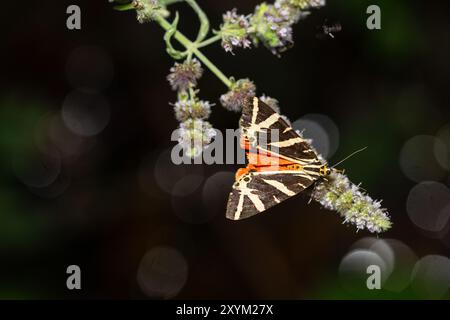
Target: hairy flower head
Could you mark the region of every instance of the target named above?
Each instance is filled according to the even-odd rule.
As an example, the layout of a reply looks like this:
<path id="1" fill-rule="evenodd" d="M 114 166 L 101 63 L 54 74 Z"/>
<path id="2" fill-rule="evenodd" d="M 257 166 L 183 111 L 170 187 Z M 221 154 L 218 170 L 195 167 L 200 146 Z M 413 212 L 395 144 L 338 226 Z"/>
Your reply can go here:
<path id="1" fill-rule="evenodd" d="M 211 143 L 217 132 L 214 130 L 209 122 L 199 119 L 189 119 L 181 123 L 179 128 L 177 132 L 178 136 L 178 142 L 182 147 L 184 151 L 186 156 L 193 158 L 200 156 L 204 148 Z"/>
<path id="2" fill-rule="evenodd" d="M 139 23 L 143 23 L 155 20 L 158 15 L 165 17 L 169 14 L 167 10 L 160 4 L 158 0 L 133 0 L 132 4 L 136 10 L 137 14 L 137 19 Z"/>
<path id="3" fill-rule="evenodd" d="M 255 31 L 252 39 L 255 44 L 261 42 L 275 54 L 277 54 L 293 44 L 292 31 L 292 25 L 297 22 L 300 16 L 300 10 L 290 5 L 285 1 L 277 1 L 272 5 L 263 3 L 257 6 L 251 20 L 251 24 Z"/>
<path id="4" fill-rule="evenodd" d="M 203 75 L 203 70 L 200 63 L 197 59 L 194 58 L 189 61 L 187 60 L 182 63 L 175 63 L 173 67 L 170 70 L 171 73 L 167 76 L 167 79 L 175 91 L 184 91 L 188 89 L 197 85 L 197 80 Z"/>
<path id="5" fill-rule="evenodd" d="M 380 233 L 390 229 L 392 224 L 388 214 L 385 209 L 381 208 L 381 203 L 372 199 L 351 182 L 344 174 L 333 172 L 326 179 L 316 185 L 312 193 L 312 198 L 320 203 L 327 209 L 337 211 L 344 219 L 344 223 L 351 223 L 355 225 L 358 230 L 365 229 L 373 233 Z"/>
<path id="6" fill-rule="evenodd" d="M 325 5 L 325 0 L 277 0 L 272 4 L 262 3 L 256 7 L 255 11 L 250 20 L 250 26 L 253 31 L 252 36 L 252 40 L 255 45 L 261 42 L 276 55 L 284 51 L 293 45 L 293 35 L 292 26 L 302 18 L 306 17 L 309 13 L 307 9 L 320 6 Z"/>
<path id="7" fill-rule="evenodd" d="M 320 7 L 325 6 L 326 2 L 325 0 L 288 0 L 288 1 L 291 5 L 300 9 L 303 10 L 311 8 L 316 8 Z"/>
<path id="8" fill-rule="evenodd" d="M 184 122 L 190 119 L 201 119 L 203 120 L 208 118 L 211 112 L 211 104 L 207 101 L 189 99 L 185 100 L 181 100 L 177 101 L 174 105 L 175 117 L 180 122 Z"/>
<path id="9" fill-rule="evenodd" d="M 231 87 L 230 91 L 220 97 L 221 104 L 228 110 L 237 112 L 241 110 L 242 106 L 245 101 L 254 97 L 255 95 L 256 87 L 253 82 L 248 79 L 241 79 L 234 82 Z"/>
<path id="10" fill-rule="evenodd" d="M 218 31 L 222 38 L 222 47 L 228 52 L 232 52 L 233 48 L 237 47 L 248 48 L 250 47 L 251 43 L 249 39 L 249 33 L 248 29 L 250 24 L 248 17 L 242 15 L 238 15 L 235 8 L 232 10 L 226 12 L 223 16 L 223 23 L 220 28 L 220 31 Z"/>

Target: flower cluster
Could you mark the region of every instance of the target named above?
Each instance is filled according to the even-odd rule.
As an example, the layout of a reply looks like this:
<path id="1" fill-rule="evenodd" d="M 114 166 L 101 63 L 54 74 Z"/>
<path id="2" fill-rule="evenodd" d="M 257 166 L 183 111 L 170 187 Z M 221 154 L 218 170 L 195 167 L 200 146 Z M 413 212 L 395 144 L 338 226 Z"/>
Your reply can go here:
<path id="1" fill-rule="evenodd" d="M 211 143 L 212 139 L 215 137 L 216 133 L 209 122 L 200 119 L 190 118 L 180 124 L 177 134 L 178 143 L 182 146 L 186 156 L 191 158 L 195 158 L 201 155 L 204 147 Z"/>
<path id="2" fill-rule="evenodd" d="M 197 59 L 194 58 L 189 61 L 186 61 L 182 63 L 175 63 L 173 67 L 170 70 L 171 73 L 167 76 L 167 79 L 171 85 L 174 91 L 185 91 L 191 87 L 196 87 L 198 78 L 199 80 L 203 74 L 203 70 L 200 63 Z"/>
<path id="3" fill-rule="evenodd" d="M 241 79 L 233 82 L 229 91 L 221 96 L 220 99 L 221 104 L 228 110 L 237 112 L 241 111 L 242 106 L 246 100 L 250 99 L 255 97 L 256 91 L 256 86 L 251 80 L 247 79 Z"/>
<path id="4" fill-rule="evenodd" d="M 292 26 L 302 18 L 310 14 L 307 10 L 325 5 L 325 0 L 277 0 L 272 4 L 263 3 L 257 6 L 254 13 L 248 16 L 237 15 L 235 8 L 224 15 L 222 24 L 219 33 L 222 37 L 222 45 L 225 50 L 231 52 L 234 47 L 242 47 L 246 48 L 250 46 L 251 41 L 256 45 L 262 43 L 276 55 L 290 47 L 293 43 Z"/>
<path id="5" fill-rule="evenodd" d="M 196 99 L 181 99 L 174 104 L 175 118 L 180 122 L 184 122 L 190 119 L 199 119 L 203 120 L 209 118 L 211 111 L 211 104 L 207 101 L 203 101 Z"/>
<path id="6" fill-rule="evenodd" d="M 288 0 L 289 3 L 293 6 L 302 10 L 306 10 L 312 8 L 316 8 L 320 7 L 325 6 L 326 2 L 325 0 Z"/>
<path id="7" fill-rule="evenodd" d="M 364 193 L 359 187 L 355 185 L 343 174 L 333 171 L 326 179 L 316 185 L 312 193 L 312 198 L 322 204 L 325 208 L 336 211 L 344 218 L 344 223 L 351 223 L 355 225 L 358 230 L 362 229 L 366 229 L 371 232 L 376 233 L 380 233 L 388 230 L 391 226 L 391 221 L 385 209 L 381 208 L 380 202 L 374 200 Z"/>
<path id="8" fill-rule="evenodd" d="M 272 6 L 265 3 L 257 6 L 254 14 L 251 19 L 252 24 L 255 28 L 255 33 L 253 37 L 254 44 L 261 42 L 275 54 L 276 54 L 286 49 L 293 44 L 292 29 L 292 25 L 299 20 L 301 11 L 291 5 L 286 1 L 276 1 Z"/>
<path id="9" fill-rule="evenodd" d="M 178 101 L 173 105 L 176 119 L 181 123 L 177 132 L 178 136 L 177 138 L 179 143 L 183 148 L 185 155 L 192 158 L 200 156 L 204 147 L 210 144 L 215 135 L 215 131 L 212 127 L 210 123 L 206 121 L 211 112 L 211 104 L 207 101 L 199 100 L 197 96 L 198 92 L 195 88 L 203 73 L 201 63 L 194 58 L 188 59 L 182 63 L 175 63 L 171 69 L 167 79 L 171 85 L 173 90 L 178 91 Z"/>
<path id="10" fill-rule="evenodd" d="M 222 38 L 222 47 L 228 52 L 232 52 L 233 48 L 236 47 L 249 48 L 251 44 L 249 37 L 249 27 L 250 23 L 248 17 L 242 15 L 238 15 L 236 9 L 226 12 L 223 16 L 223 24 L 221 25 L 220 34 Z"/>
<path id="11" fill-rule="evenodd" d="M 137 15 L 137 19 L 139 23 L 143 23 L 155 20 L 158 15 L 163 16 L 163 17 L 168 15 L 167 9 L 160 5 L 159 0 L 133 0 L 132 4 L 136 11 Z"/>

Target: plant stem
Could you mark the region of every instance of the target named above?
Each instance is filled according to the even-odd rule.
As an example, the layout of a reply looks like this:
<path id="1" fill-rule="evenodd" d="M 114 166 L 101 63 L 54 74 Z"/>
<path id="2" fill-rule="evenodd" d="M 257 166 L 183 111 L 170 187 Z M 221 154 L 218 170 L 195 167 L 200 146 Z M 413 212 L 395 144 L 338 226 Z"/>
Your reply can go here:
<path id="1" fill-rule="evenodd" d="M 159 0 L 159 3 L 163 5 L 168 6 L 175 3 L 182 2 L 186 2 L 194 11 L 197 15 L 199 19 L 200 23 L 200 26 L 198 34 L 195 43 L 199 43 L 204 40 L 204 39 L 207 35 L 209 31 L 210 23 L 209 25 L 209 20 L 206 14 L 205 13 L 197 3 L 196 0 Z"/>
<path id="2" fill-rule="evenodd" d="M 221 71 L 202 53 L 198 49 L 198 45 L 189 40 L 188 38 L 178 31 L 172 36 L 182 45 L 189 51 L 193 53 L 209 70 L 213 73 L 229 88 L 231 87 L 232 83 L 228 77 Z M 165 19 L 161 16 L 157 16 L 156 20 L 161 27 L 167 31 L 172 27 L 170 23 Z"/>
<path id="3" fill-rule="evenodd" d="M 213 36 L 205 40 L 197 45 L 197 48 L 201 48 L 209 45 L 220 40 L 221 40 L 222 36 L 219 34 L 214 36 Z"/>
<path id="4" fill-rule="evenodd" d="M 197 38 L 195 42 L 195 43 L 199 43 L 204 40 L 207 35 L 209 32 L 209 20 L 207 16 L 197 3 L 195 0 L 185 0 L 185 1 L 194 11 L 197 15 L 200 21 L 200 26 Z"/>
<path id="5" fill-rule="evenodd" d="M 210 70 L 212 72 L 228 87 L 226 88 L 231 88 L 232 84 L 231 80 L 216 67 L 202 52 L 197 49 L 192 50 L 194 53 L 200 61 L 207 66 Z"/>
<path id="6" fill-rule="evenodd" d="M 166 6 L 176 3 L 186 1 L 184 0 L 159 0 L 159 1 L 162 5 L 166 5 Z"/>

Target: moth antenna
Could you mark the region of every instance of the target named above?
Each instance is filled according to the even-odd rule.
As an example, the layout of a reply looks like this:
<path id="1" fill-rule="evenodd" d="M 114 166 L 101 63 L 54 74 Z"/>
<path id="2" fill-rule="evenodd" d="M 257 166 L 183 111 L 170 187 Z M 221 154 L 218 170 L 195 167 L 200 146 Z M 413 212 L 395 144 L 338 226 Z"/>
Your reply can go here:
<path id="1" fill-rule="evenodd" d="M 365 147 L 363 148 L 362 148 L 354 152 L 337 163 L 332 166 L 331 168 L 335 168 L 338 165 L 342 163 L 350 158 L 355 155 L 363 151 L 369 147 Z"/>

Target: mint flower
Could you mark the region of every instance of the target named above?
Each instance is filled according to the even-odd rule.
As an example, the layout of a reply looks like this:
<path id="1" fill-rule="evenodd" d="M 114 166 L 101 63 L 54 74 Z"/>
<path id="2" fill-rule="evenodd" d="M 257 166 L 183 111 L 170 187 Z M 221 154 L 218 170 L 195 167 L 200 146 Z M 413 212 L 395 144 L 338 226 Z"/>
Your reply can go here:
<path id="1" fill-rule="evenodd" d="M 253 31 L 252 36 L 252 41 L 256 45 L 261 42 L 276 55 L 284 51 L 293 45 L 293 33 L 292 26 L 302 18 L 306 17 L 310 13 L 306 9 L 318 7 L 325 5 L 325 0 L 277 0 L 272 4 L 263 3 L 256 7 L 255 11 L 250 20 L 250 24 Z"/>
<path id="2" fill-rule="evenodd" d="M 237 47 L 248 48 L 250 47 L 251 43 L 249 39 L 249 33 L 248 29 L 250 24 L 247 16 L 237 14 L 237 10 L 235 8 L 230 11 L 227 11 L 223 16 L 223 23 L 220 28 L 220 31 L 216 32 L 221 35 L 222 41 L 222 47 L 228 52 L 232 52 L 233 48 Z"/>
<path id="3" fill-rule="evenodd" d="M 344 219 L 344 223 L 351 223 L 355 225 L 358 230 L 365 229 L 373 233 L 380 233 L 390 229 L 392 224 L 388 214 L 385 209 L 381 208 L 381 203 L 372 199 L 351 182 L 344 174 L 333 172 L 323 181 L 318 183 L 315 187 L 312 193 L 312 198 L 320 203 L 327 209 L 337 211 Z"/>
<path id="4" fill-rule="evenodd" d="M 189 61 L 187 60 L 182 63 L 175 63 L 173 67 L 170 70 L 171 73 L 166 77 L 172 87 L 173 90 L 178 91 L 184 91 L 197 85 L 197 80 L 203 75 L 203 70 L 200 63 L 197 59 L 193 58 L 193 59 Z"/>
<path id="5" fill-rule="evenodd" d="M 253 82 L 248 79 L 239 79 L 241 80 L 234 81 L 231 85 L 231 90 L 225 94 L 220 97 L 220 101 L 223 106 L 228 110 L 237 112 L 241 110 L 244 103 L 247 99 L 252 99 L 255 95 L 256 87 Z"/>
<path id="6" fill-rule="evenodd" d="M 302 10 L 321 7 L 326 5 L 326 1 L 324 0 L 289 0 L 289 3 L 293 6 L 298 8 Z"/>
<path id="7" fill-rule="evenodd" d="M 138 23 L 142 23 L 149 22 L 155 20 L 158 15 L 165 17 L 169 14 L 167 10 L 162 6 L 160 4 L 158 0 L 133 0 L 132 5 L 136 10 Z"/>
<path id="8" fill-rule="evenodd" d="M 254 15 L 251 18 L 251 24 L 255 31 L 252 39 L 255 44 L 262 43 L 275 54 L 277 54 L 293 44 L 292 31 L 292 25 L 298 21 L 300 10 L 297 9 L 281 1 L 277 1 L 274 5 L 271 5 L 264 3 L 256 7 Z"/>
<path id="9" fill-rule="evenodd" d="M 175 118 L 180 122 L 184 122 L 190 119 L 201 119 L 203 120 L 208 118 L 211 112 L 211 105 L 208 101 L 194 100 L 188 99 L 190 100 L 182 100 L 178 101 L 174 104 Z"/>
<path id="10" fill-rule="evenodd" d="M 214 130 L 209 122 L 199 119 L 189 119 L 181 123 L 177 133 L 178 133 L 178 142 L 182 147 L 187 157 L 194 158 L 200 156 L 204 148 L 211 143 L 216 134 L 215 130 Z"/>

